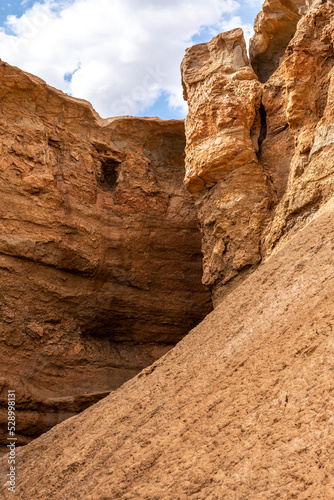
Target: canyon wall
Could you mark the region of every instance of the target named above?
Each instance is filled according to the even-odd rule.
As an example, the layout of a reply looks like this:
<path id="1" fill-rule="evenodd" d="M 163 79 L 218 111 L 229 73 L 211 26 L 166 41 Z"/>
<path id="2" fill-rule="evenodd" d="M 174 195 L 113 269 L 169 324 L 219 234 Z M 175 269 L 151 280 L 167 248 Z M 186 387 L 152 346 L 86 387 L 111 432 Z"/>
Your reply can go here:
<path id="1" fill-rule="evenodd" d="M 203 283 L 211 289 L 215 305 L 252 272 L 262 260 L 268 258 L 296 232 L 312 218 L 315 212 L 332 197 L 334 168 L 332 149 L 333 77 L 334 54 L 333 25 L 333 2 L 297 2 L 283 3 L 266 1 L 255 23 L 255 33 L 250 45 L 250 61 L 248 58 L 242 31 L 238 29 L 219 35 L 207 44 L 200 44 L 188 49 L 181 66 L 185 98 L 189 105 L 189 113 L 186 119 L 186 172 L 185 183 L 197 204 L 202 237 L 202 248 L 204 259 Z"/>
<path id="2" fill-rule="evenodd" d="M 167 351 L 207 315 L 212 309 L 210 295 L 201 284 L 202 263 L 195 205 L 183 185 L 185 136 L 183 122 L 125 117 L 103 121 L 86 102 L 74 99 L 51 88 L 39 79 L 1 62 L 0 67 L 0 143 L 1 151 L 0 174 L 0 305 L 1 421 L 6 420 L 6 397 L 8 388 L 17 391 L 18 442 L 25 443 L 67 417 L 75 414 L 115 389 Z M 2 441 L 6 440 L 6 429 L 1 434 Z"/>
<path id="3" fill-rule="evenodd" d="M 17 388 L 21 443 L 32 429 L 35 435 L 87 406 L 117 384 L 135 375 L 119 389 L 75 417 L 66 420 L 18 451 L 17 497 L 38 499 L 91 498 L 160 499 L 246 498 L 250 500 L 284 498 L 331 500 L 334 495 L 333 470 L 333 432 L 334 232 L 334 86 L 334 6 L 332 1 L 267 0 L 257 20 L 248 58 L 241 29 L 233 30 L 188 50 L 182 65 L 182 79 L 189 110 L 185 125 L 186 139 L 185 185 L 190 194 L 182 187 L 184 138 L 183 123 L 127 117 L 103 121 L 84 103 L 64 96 L 33 77 L 2 64 L 2 188 L 0 265 L 2 284 L 2 399 L 8 388 Z M 196 212 L 200 223 L 204 264 L 203 282 L 211 291 L 216 309 L 171 350 L 171 346 L 210 309 L 209 296 L 200 283 L 201 264 Z M 0 460 L 1 495 L 9 499 L 6 458 Z M 135 376 L 140 367 L 166 352 L 164 356 Z"/>

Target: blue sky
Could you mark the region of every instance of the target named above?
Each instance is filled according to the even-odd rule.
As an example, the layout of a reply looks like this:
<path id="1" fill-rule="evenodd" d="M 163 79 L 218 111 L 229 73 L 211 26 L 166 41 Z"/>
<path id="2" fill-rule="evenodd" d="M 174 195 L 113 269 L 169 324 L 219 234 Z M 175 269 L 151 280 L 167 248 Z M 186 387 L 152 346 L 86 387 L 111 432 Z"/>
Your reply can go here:
<path id="1" fill-rule="evenodd" d="M 20 15 L 24 12 L 25 8 L 22 4 L 22 2 L 18 0 L 10 2 L 7 2 L 4 0 L 0 8 L 0 22 L 2 27 L 8 15 Z"/>
<path id="2" fill-rule="evenodd" d="M 246 39 L 250 38 L 255 16 L 261 9 L 261 0 L 174 0 L 37 0 L 9 0 L 0 6 L 0 58 L 42 78 L 49 84 L 77 97 L 89 100 L 100 114 L 104 117 L 128 114 L 140 116 L 158 116 L 162 118 L 183 118 L 186 113 L 186 106 L 182 99 L 179 67 L 186 48 L 196 43 L 207 42 L 217 33 L 241 26 L 244 30 Z"/>

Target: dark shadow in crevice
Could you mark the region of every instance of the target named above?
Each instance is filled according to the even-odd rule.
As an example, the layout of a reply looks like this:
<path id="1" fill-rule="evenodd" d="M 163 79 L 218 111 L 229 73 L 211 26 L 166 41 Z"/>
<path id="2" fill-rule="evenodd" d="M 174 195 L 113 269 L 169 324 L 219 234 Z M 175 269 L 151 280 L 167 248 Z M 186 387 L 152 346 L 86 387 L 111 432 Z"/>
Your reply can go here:
<path id="1" fill-rule="evenodd" d="M 108 190 L 112 190 L 116 187 L 118 175 L 117 171 L 119 166 L 119 163 L 110 158 L 100 159 L 101 163 L 101 168 L 102 176 L 100 180 L 100 186 Z"/>
<path id="2" fill-rule="evenodd" d="M 118 176 L 120 163 L 109 157 L 100 157 L 101 167 L 101 171 L 98 182 L 101 188 L 106 191 L 112 191 L 116 188 L 118 180 Z"/>
<path id="3" fill-rule="evenodd" d="M 97 175 L 98 185 L 105 191 L 112 191 L 116 188 L 120 171 L 120 166 L 122 162 L 122 157 L 119 151 L 111 149 L 108 145 L 100 143 L 94 143 L 96 150 L 97 154 L 97 158 L 100 163 Z"/>
<path id="4" fill-rule="evenodd" d="M 259 110 L 261 123 L 261 127 L 258 142 L 258 155 L 260 155 L 262 150 L 262 145 L 267 135 L 267 118 L 265 108 L 263 104 L 261 103 Z"/>
<path id="5" fill-rule="evenodd" d="M 266 49 L 263 53 L 253 55 L 253 51 L 257 49 L 253 47 L 253 41 L 250 42 L 251 64 L 261 83 L 267 82 L 273 73 L 277 70 L 284 58 L 286 50 L 296 31 L 298 21 L 301 17 L 296 13 L 293 14 L 294 19 L 290 20 L 290 21 L 282 19 L 282 33 L 277 35 L 270 40 Z"/>

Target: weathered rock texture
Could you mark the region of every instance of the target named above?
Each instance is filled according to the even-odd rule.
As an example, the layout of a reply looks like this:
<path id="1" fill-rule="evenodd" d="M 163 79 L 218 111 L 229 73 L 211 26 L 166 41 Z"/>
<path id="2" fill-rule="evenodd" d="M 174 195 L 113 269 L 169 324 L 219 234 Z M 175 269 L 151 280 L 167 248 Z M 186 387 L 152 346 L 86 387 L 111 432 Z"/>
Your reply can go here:
<path id="1" fill-rule="evenodd" d="M 333 379 L 334 361 L 333 341 L 334 337 L 334 200 L 325 208 L 279 252 L 259 268 L 225 299 L 223 303 L 169 353 L 117 391 L 79 415 L 60 424 L 18 452 L 17 459 L 18 464 L 16 498 L 23 499 L 116 499 L 132 500 L 143 499 L 183 500 L 234 499 L 266 500 L 277 499 L 332 499 L 334 495 L 333 467 L 334 459 Z M 0 465 L 2 483 L 1 498 L 13 498 L 6 489 L 6 460 L 2 459 Z"/>
<path id="2" fill-rule="evenodd" d="M 288 172 L 288 183 L 284 194 L 274 213 L 273 220 L 264 232 L 263 255 L 268 256 L 288 239 L 308 221 L 314 214 L 333 194 L 334 182 L 333 116 L 334 110 L 334 5 L 328 3 L 317 10 L 313 10 L 299 22 L 297 33 L 287 48 L 284 62 L 278 73 L 273 75 L 264 87 L 264 100 L 269 116 L 275 116 L 275 107 L 272 107 L 273 99 L 277 85 L 284 89 L 284 102 L 286 127 L 290 130 L 294 139 L 294 148 Z M 264 143 L 264 150 L 270 155 L 271 144 L 269 136 Z"/>
<path id="3" fill-rule="evenodd" d="M 186 171 L 185 184 L 196 199 L 203 239 L 202 246 L 204 258 L 203 283 L 212 289 L 214 300 L 220 296 L 225 285 L 240 273 L 244 276 L 248 269 L 262 259 L 259 244 L 262 228 L 268 214 L 269 197 L 266 177 L 258 160 L 257 154 L 261 137 L 261 86 L 248 60 L 242 29 L 237 29 L 217 36 L 210 43 L 197 45 L 189 49 L 182 63 L 182 74 L 185 97 L 188 101 L 189 111 L 186 120 Z"/>
<path id="4" fill-rule="evenodd" d="M 334 3 L 333 0 L 265 0 L 261 11 L 256 18 L 254 28 L 255 33 L 250 43 L 250 56 L 253 67 L 261 82 L 267 81 L 284 59 L 286 49 L 290 41 L 293 37 L 295 33 L 298 21 L 311 9 L 317 9 L 323 4 L 330 3 Z"/>
<path id="5" fill-rule="evenodd" d="M 185 500 L 230 499 L 334 499 L 334 408 L 333 404 L 334 336 L 334 7 L 332 2 L 281 2 L 265 2 L 263 14 L 258 18 L 251 54 L 256 74 L 248 61 L 241 30 L 234 30 L 188 50 L 182 65 L 184 90 L 190 109 L 186 124 L 186 185 L 198 207 L 204 257 L 204 281 L 212 291 L 217 308 L 171 351 L 95 406 L 61 424 L 19 451 L 16 496 L 23 500 L 101 498 Z M 182 124 L 125 118 L 101 122 L 86 105 L 65 97 L 23 73 L 15 84 L 9 67 L 2 65 L 6 116 L 12 110 L 12 121 L 1 120 L 4 132 L 3 205 L 1 248 L 4 306 L 2 364 L 11 383 L 18 383 L 20 408 L 36 409 L 42 393 L 41 414 L 62 418 L 98 396 L 116 375 L 120 383 L 143 362 L 168 349 L 171 338 L 176 342 L 187 321 L 198 320 L 205 310 L 207 298 L 196 279 L 200 264 L 193 206 L 181 188 L 182 158 Z M 53 397 L 65 376 L 71 387 L 81 387 L 76 396 Z M 2 497 L 9 499 L 6 458 L 1 461 Z M 49 101 L 56 111 L 51 121 L 44 118 Z M 12 377 L 23 358 L 25 367 L 17 381 Z M 100 384 L 97 395 L 90 382 L 95 375 Z M 171 263 L 161 269 L 161 251 Z M 28 428 L 30 411 L 19 416 Z M 172 313 L 184 320 L 173 328 Z M 175 184 L 165 175 L 172 169 Z M 2 395 L 9 384 L 4 376 Z M 87 380 L 87 394 L 81 393 Z"/>
<path id="6" fill-rule="evenodd" d="M 210 287 L 216 304 L 253 270 L 262 258 L 267 258 L 309 220 L 317 209 L 325 203 L 333 193 L 334 161 L 332 131 L 333 114 L 334 16 L 334 5 L 329 2 L 321 4 L 265 2 L 263 13 L 258 17 L 256 32 L 251 44 L 252 62 L 260 77 L 259 69 L 267 71 L 266 78 L 277 68 L 265 85 L 259 82 L 247 58 L 241 29 L 220 35 L 207 44 L 201 44 L 189 49 L 182 64 L 183 82 L 190 110 L 186 120 L 186 186 L 196 200 L 202 232 L 202 247 L 204 258 L 204 271 L 203 282 Z M 289 29 L 283 27 L 293 9 L 297 13 Z M 280 66 L 276 60 L 278 44 L 281 48 Z M 266 40 L 265 51 L 261 52 L 259 40 Z M 288 36 L 283 43 L 280 32 Z"/>
<path id="7" fill-rule="evenodd" d="M 183 185 L 185 140 L 183 122 L 152 119 L 124 118 L 101 120 L 88 103 L 71 98 L 49 87 L 42 81 L 2 62 L 0 68 L 0 152 L 0 307 L 1 421 L 7 420 L 5 408 L 7 389 L 17 390 L 17 435 L 23 443 L 91 404 L 122 384 L 167 351 L 211 310 L 210 296 L 201 283 L 202 270 L 200 240 L 194 204 Z M 0 438 L 7 439 L 4 428 Z"/>
<path id="8" fill-rule="evenodd" d="M 256 18 L 254 28 L 255 33 L 250 43 L 250 55 L 253 67 L 261 82 L 265 82 L 271 76 L 281 63 L 284 56 L 287 45 L 294 36 L 298 22 L 308 9 L 312 1 L 298 0 L 265 0 L 261 11 Z"/>

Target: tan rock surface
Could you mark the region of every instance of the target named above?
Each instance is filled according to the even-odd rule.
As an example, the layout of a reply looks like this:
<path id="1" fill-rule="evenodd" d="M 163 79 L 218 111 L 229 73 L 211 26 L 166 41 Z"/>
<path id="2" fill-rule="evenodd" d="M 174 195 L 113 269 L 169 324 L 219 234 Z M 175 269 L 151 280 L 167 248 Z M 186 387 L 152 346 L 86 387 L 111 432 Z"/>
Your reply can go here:
<path id="1" fill-rule="evenodd" d="M 194 204 L 183 185 L 184 169 L 184 126 L 182 121 L 128 118 L 101 120 L 88 103 L 71 98 L 49 87 L 42 81 L 2 62 L 0 68 L 0 146 L 1 150 L 0 173 L 0 356 L 1 422 L 6 420 L 6 389 L 16 389 L 18 408 L 18 437 L 25 442 L 63 419 L 76 413 L 122 384 L 167 351 L 211 310 L 210 296 L 201 284 L 202 269 L 199 232 Z M 7 438 L 4 429 L 0 437 Z"/>
<path id="2" fill-rule="evenodd" d="M 291 131 L 294 141 L 294 146 L 289 155 L 284 154 L 288 168 L 288 180 L 285 192 L 275 211 L 273 220 L 265 230 L 262 250 L 266 257 L 282 245 L 295 231 L 299 230 L 332 195 L 334 184 L 334 142 L 332 136 L 334 105 L 334 82 L 333 78 L 334 54 L 334 5 L 328 3 L 317 10 L 313 10 L 300 21 L 297 32 L 286 51 L 285 61 L 279 71 L 272 76 L 264 88 L 266 98 L 267 116 L 275 116 L 275 108 L 271 97 L 274 93 L 273 89 L 279 86 L 284 89 L 282 103 L 286 115 L 285 136 Z M 263 145 L 269 160 L 272 150 L 272 142 L 266 140 Z M 283 152 L 284 136 L 278 140 Z"/>
<path id="3" fill-rule="evenodd" d="M 334 3 L 333 0 L 265 0 L 261 11 L 256 18 L 254 28 L 255 33 L 250 42 L 250 57 L 252 65 L 261 82 L 266 82 L 269 78 L 279 66 L 284 59 L 285 51 L 290 41 L 293 37 L 295 33 L 298 21 L 311 9 L 315 9 L 326 3 Z"/>
<path id="4" fill-rule="evenodd" d="M 242 29 L 237 29 L 217 36 L 210 43 L 197 45 L 188 49 L 181 66 L 184 90 L 189 107 L 189 112 L 186 119 L 186 171 L 185 184 L 196 200 L 202 236 L 202 249 L 204 257 L 203 283 L 211 289 L 216 304 L 228 288 L 224 285 L 232 280 L 236 281 L 261 260 L 259 241 L 264 223 L 268 215 L 269 195 L 267 180 L 257 156 L 261 134 L 261 86 L 248 60 Z"/>
<path id="5" fill-rule="evenodd" d="M 186 171 L 185 184 L 196 201 L 202 233 L 202 249 L 204 257 L 203 283 L 211 288 L 215 305 L 254 270 L 262 258 L 267 258 L 305 224 L 333 193 L 333 143 L 332 136 L 334 47 L 333 43 L 334 19 L 334 5 L 330 1 L 323 4 L 301 2 L 281 4 L 265 2 L 262 14 L 263 22 L 257 24 L 256 42 L 258 36 L 266 37 L 266 26 L 272 26 L 272 41 L 279 41 L 277 30 L 271 19 L 285 18 L 288 7 L 299 12 L 299 24 L 294 23 L 295 34 L 292 30 L 283 51 L 284 60 L 265 84 L 259 82 L 248 61 L 241 29 L 216 36 L 209 44 L 200 44 L 189 49 L 182 64 L 183 80 L 189 111 L 186 121 Z M 260 67 L 265 69 L 266 63 L 263 59 Z"/>
<path id="6" fill-rule="evenodd" d="M 334 495 L 333 469 L 334 453 L 333 405 L 334 261 L 334 199 L 307 226 L 291 239 L 283 249 L 261 266 L 233 292 L 191 333 L 163 358 L 105 399 L 81 414 L 60 424 L 18 452 L 17 499 L 27 499 L 146 499 L 183 500 L 233 499 L 268 500 L 280 498 L 317 499 L 331 500 Z M 6 460 L 0 462 L 2 485 L 5 481 Z M 4 486 L 1 492 L 3 498 L 12 498 Z"/>
<path id="7" fill-rule="evenodd" d="M 294 137 L 288 122 L 287 113 L 287 91 L 284 70 L 282 65 L 263 87 L 262 96 L 262 103 L 265 120 L 265 136 L 261 146 L 261 152 L 259 156 L 259 161 L 267 177 L 271 201 L 270 207 L 272 212 L 284 195 L 287 189 L 288 180 L 292 158 L 295 150 L 295 144 Z"/>
<path id="8" fill-rule="evenodd" d="M 59 425 L 18 452 L 17 498 L 25 499 L 155 499 L 174 500 L 308 498 L 331 500 L 334 496 L 333 467 L 333 424 L 334 228 L 334 141 L 333 126 L 334 2 L 267 1 L 257 22 L 251 55 L 260 83 L 248 60 L 241 30 L 234 30 L 188 50 L 182 65 L 184 91 L 190 107 L 186 123 L 186 185 L 196 204 L 201 227 L 204 258 L 204 282 L 211 288 L 217 309 L 171 351 L 95 406 Z M 0 66 L 5 72 L 4 115 L 0 123 L 4 136 L 3 200 L 0 243 L 3 303 L 3 359 L 6 375 L 1 381 L 3 402 L 9 381 L 23 388 L 19 394 L 21 437 L 30 429 L 45 429 L 101 398 L 110 380 L 121 382 L 167 350 L 180 337 L 181 325 L 199 318 L 207 306 L 207 297 L 197 281 L 200 262 L 193 203 L 181 188 L 183 137 L 182 123 L 127 118 L 101 121 L 87 104 L 70 99 L 25 74 L 14 84 L 15 69 Z M 65 378 L 81 391 L 54 395 Z M 6 488 L 6 458 L 0 462 L 3 498 L 11 498 Z M 23 358 L 26 367 L 18 381 L 12 378 Z M 63 313 L 60 324 L 49 312 L 54 309 Z M 168 266 L 161 268 L 161 253 L 167 256 Z M 16 333 L 20 324 L 26 325 L 25 336 Z M 4 116 L 12 116 L 12 128 Z M 54 113 L 50 119 L 49 101 Z"/>

